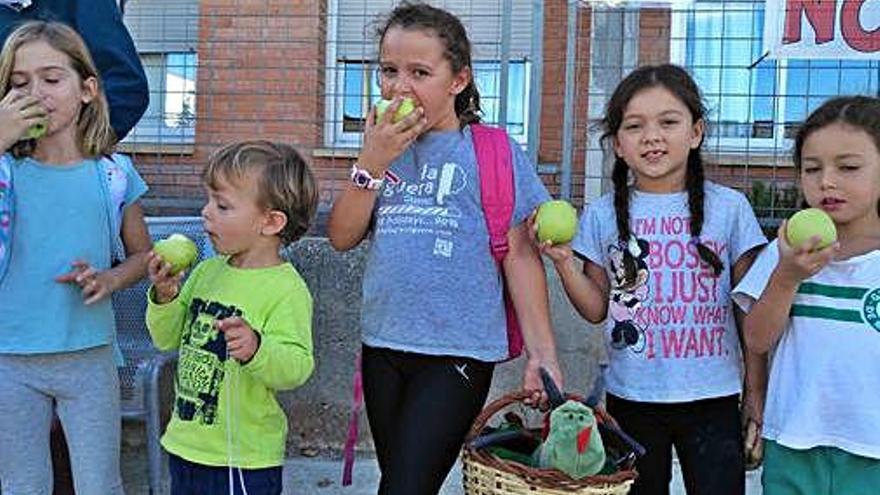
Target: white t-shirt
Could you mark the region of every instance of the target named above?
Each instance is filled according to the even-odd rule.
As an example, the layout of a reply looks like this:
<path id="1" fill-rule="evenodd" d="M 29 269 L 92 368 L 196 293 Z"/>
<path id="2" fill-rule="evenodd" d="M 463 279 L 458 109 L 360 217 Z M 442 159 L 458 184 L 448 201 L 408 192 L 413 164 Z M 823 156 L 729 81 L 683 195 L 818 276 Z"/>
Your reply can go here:
<path id="1" fill-rule="evenodd" d="M 606 375 L 607 391 L 625 399 L 648 402 L 682 402 L 738 394 L 743 386 L 740 344 L 730 301 L 731 268 L 744 253 L 767 242 L 749 204 L 740 192 L 706 181 L 702 242 L 716 252 L 724 265 L 724 271 L 716 278 L 710 266 L 702 262 L 690 237 L 688 193 L 653 194 L 634 191 L 630 201 L 630 230 L 633 235 L 627 248 L 636 260 L 636 283 L 628 286 L 623 281 L 623 251 L 619 245 L 612 194 L 605 195 L 589 207 L 582 217 L 578 234 L 571 244 L 575 251 L 607 270 L 611 289 L 606 325 L 610 362 Z"/>
<path id="2" fill-rule="evenodd" d="M 832 262 L 821 271 L 801 284 L 794 299 L 788 324 L 777 345 L 771 367 L 764 421 L 764 437 L 790 448 L 804 449 L 820 446 L 833 446 L 858 455 L 880 459 L 880 249 L 845 260 Z M 746 312 L 763 292 L 779 260 L 778 248 L 774 240 L 761 254 L 749 272 L 735 289 L 734 299 Z"/>

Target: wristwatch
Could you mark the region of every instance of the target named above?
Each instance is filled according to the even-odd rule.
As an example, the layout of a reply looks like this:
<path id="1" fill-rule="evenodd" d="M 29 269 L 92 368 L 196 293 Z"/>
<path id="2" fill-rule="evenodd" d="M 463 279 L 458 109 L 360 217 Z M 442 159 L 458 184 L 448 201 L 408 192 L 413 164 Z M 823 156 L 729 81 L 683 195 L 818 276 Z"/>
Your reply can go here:
<path id="1" fill-rule="evenodd" d="M 368 190 L 377 190 L 381 188 L 384 183 L 384 179 L 375 179 L 368 170 L 359 167 L 357 163 L 353 163 L 350 177 L 353 184 L 358 188 Z"/>

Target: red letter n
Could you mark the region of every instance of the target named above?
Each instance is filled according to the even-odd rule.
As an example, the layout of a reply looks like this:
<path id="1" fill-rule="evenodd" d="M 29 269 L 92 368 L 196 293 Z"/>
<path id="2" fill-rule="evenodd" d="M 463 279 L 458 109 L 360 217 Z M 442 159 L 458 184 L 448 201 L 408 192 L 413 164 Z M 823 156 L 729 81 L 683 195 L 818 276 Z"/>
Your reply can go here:
<path id="1" fill-rule="evenodd" d="M 815 33 L 816 44 L 821 44 L 834 40 L 834 19 L 836 12 L 836 0 L 786 0 L 783 44 L 798 43 L 801 39 L 801 24 L 802 14 L 805 14 L 808 21 Z"/>

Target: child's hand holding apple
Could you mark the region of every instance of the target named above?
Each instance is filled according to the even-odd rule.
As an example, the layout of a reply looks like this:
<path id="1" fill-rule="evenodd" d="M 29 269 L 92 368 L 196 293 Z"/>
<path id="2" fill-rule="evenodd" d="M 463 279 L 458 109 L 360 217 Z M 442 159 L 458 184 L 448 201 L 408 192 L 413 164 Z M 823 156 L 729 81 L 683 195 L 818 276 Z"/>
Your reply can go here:
<path id="1" fill-rule="evenodd" d="M 148 254 L 148 273 L 154 288 L 154 298 L 157 303 L 164 304 L 176 298 L 184 272 L 188 268 L 197 260 L 198 250 L 194 242 L 180 234 L 174 234 L 154 244 L 153 250 Z"/>
<path id="2" fill-rule="evenodd" d="M 427 121 L 424 114 L 424 110 L 411 98 L 405 97 L 392 100 L 382 100 L 374 106 L 366 120 L 366 127 L 364 131 L 364 141 L 357 162 L 360 167 L 369 171 L 374 178 L 381 178 L 393 161 L 405 151 L 427 128 Z"/>
<path id="3" fill-rule="evenodd" d="M 794 286 L 816 274 L 832 260 L 839 250 L 835 225 L 830 217 L 824 211 L 812 208 L 800 211 L 782 223 L 777 233 L 777 240 L 780 258 L 777 270 L 782 280 L 790 285 Z"/>
<path id="4" fill-rule="evenodd" d="M 20 140 L 39 138 L 46 132 L 47 114 L 45 107 L 39 99 L 20 90 L 12 89 L 0 99 L 0 120 L 3 124 L 0 128 L 0 149 L 7 149 Z"/>
<path id="5" fill-rule="evenodd" d="M 541 253 L 549 257 L 558 267 L 567 263 L 573 259 L 573 253 L 569 244 L 577 231 L 577 213 L 573 206 L 565 200 L 554 200 L 543 203 L 529 219 L 532 236 L 537 242 Z"/>

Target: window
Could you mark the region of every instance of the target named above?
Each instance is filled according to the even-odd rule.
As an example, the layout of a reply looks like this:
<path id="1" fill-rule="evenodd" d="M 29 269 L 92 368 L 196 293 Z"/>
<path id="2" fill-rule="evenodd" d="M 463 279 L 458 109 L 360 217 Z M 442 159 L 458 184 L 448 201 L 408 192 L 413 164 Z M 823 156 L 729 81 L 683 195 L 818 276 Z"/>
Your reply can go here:
<path id="1" fill-rule="evenodd" d="M 529 80 L 530 64 L 525 61 L 510 61 L 508 69 L 508 86 L 506 128 L 511 137 L 522 143 L 526 142 L 528 124 L 529 92 Z M 480 100 L 484 121 L 493 124 L 498 123 L 500 107 L 500 84 L 501 66 L 500 62 L 478 62 L 474 64 L 474 78 L 480 94 Z"/>
<path id="2" fill-rule="evenodd" d="M 335 137 L 334 142 L 338 145 L 355 145 L 360 143 L 366 115 L 372 105 L 381 98 L 375 63 L 367 61 L 341 61 L 338 65 L 337 87 L 341 88 L 335 105 L 337 109 L 334 130 Z M 509 69 L 507 111 L 507 130 L 512 137 L 522 143 L 526 142 L 528 105 L 529 64 L 523 59 L 509 62 Z M 499 114 L 500 92 L 500 61 L 474 61 L 474 78 L 479 91 L 483 120 L 489 123 L 497 123 Z"/>
<path id="3" fill-rule="evenodd" d="M 786 66 L 784 101 L 782 106 L 785 126 L 785 138 L 792 138 L 799 122 L 803 122 L 809 114 L 830 97 L 848 94 L 880 95 L 878 80 L 880 73 L 880 61 L 840 60 L 789 60 Z"/>
<path id="4" fill-rule="evenodd" d="M 126 138 L 124 142 L 157 142 L 188 143 L 193 142 L 195 133 L 196 99 L 196 78 L 197 56 L 193 53 L 152 53 L 141 55 L 150 90 L 150 101 L 148 107 L 140 121 Z"/>
<path id="5" fill-rule="evenodd" d="M 709 111 L 709 131 L 707 142 L 713 147 L 732 151 L 757 148 L 787 149 L 797 127 L 809 113 L 830 97 L 845 94 L 878 94 L 879 61 L 787 60 L 763 59 L 763 34 L 764 18 L 763 3 L 710 1 L 694 2 L 692 9 L 673 12 L 672 41 L 673 62 L 687 66 L 703 92 Z"/>
<path id="6" fill-rule="evenodd" d="M 131 34 L 141 59 L 148 80 L 150 101 L 147 110 L 123 142 L 148 144 L 167 143 L 193 143 L 195 136 L 196 104 L 196 90 L 199 5 L 198 0 L 126 0 L 123 19 Z"/>
<path id="7" fill-rule="evenodd" d="M 381 97 L 377 79 L 375 75 L 375 65 L 369 62 L 355 61 L 341 62 L 339 73 L 342 79 L 341 88 L 342 86 L 341 103 L 337 106 L 341 107 L 341 135 L 339 141 L 358 141 L 357 134 L 362 133 L 364 128 L 365 117 L 371 105 Z"/>

